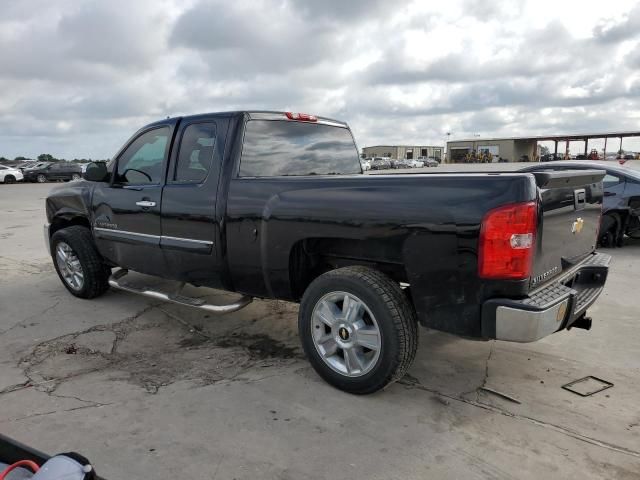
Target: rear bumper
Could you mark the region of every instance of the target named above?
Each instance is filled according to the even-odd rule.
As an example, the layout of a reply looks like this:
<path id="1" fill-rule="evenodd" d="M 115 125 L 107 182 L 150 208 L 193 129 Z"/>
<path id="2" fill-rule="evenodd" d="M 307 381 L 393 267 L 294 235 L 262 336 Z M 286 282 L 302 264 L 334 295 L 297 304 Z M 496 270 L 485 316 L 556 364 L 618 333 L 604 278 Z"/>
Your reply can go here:
<path id="1" fill-rule="evenodd" d="M 574 322 L 585 315 L 587 308 L 593 304 L 603 290 L 611 257 L 601 253 L 595 253 L 571 269 L 568 273 L 541 288 L 534 291 L 526 298 L 517 300 L 507 299 L 492 299 L 485 302 L 482 308 L 482 337 L 517 342 L 533 342 L 560 330 L 570 328 Z"/>

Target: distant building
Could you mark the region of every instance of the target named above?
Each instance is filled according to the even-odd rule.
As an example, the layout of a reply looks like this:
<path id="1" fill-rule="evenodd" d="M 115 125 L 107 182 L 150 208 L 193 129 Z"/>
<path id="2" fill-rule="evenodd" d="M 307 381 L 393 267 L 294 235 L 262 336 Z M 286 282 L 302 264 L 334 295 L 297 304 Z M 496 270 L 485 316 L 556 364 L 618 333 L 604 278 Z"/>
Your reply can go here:
<path id="1" fill-rule="evenodd" d="M 389 146 L 381 145 L 377 146 L 364 147 L 362 150 L 364 158 L 379 157 L 386 157 L 396 159 L 416 159 L 420 157 L 432 157 L 440 161 L 443 157 L 444 153 L 444 146 L 405 146 L 399 145 Z"/>
<path id="2" fill-rule="evenodd" d="M 535 139 L 521 138 L 473 138 L 475 139 L 451 141 L 447 142 L 447 163 L 466 163 L 472 161 L 476 158 L 490 159 L 491 162 L 505 161 L 509 162 L 526 161 L 533 161 L 539 157 L 539 149 Z"/>
<path id="3" fill-rule="evenodd" d="M 616 152 L 623 149 L 623 139 L 630 137 L 640 137 L 640 131 L 622 131 L 598 133 L 547 135 L 523 137 L 499 138 L 477 138 L 451 141 L 447 142 L 446 163 L 476 163 L 486 161 L 497 162 L 501 161 L 506 162 L 539 161 L 541 156 L 540 147 L 540 142 L 553 142 L 550 152 L 554 158 L 561 158 L 570 154 L 578 153 L 578 159 L 582 155 L 585 159 L 590 152 L 589 140 L 604 139 L 603 157 L 609 152 Z M 579 142 L 583 144 L 578 152 L 570 151 L 569 146 L 571 142 Z M 608 147 L 607 141 L 611 141 Z"/>

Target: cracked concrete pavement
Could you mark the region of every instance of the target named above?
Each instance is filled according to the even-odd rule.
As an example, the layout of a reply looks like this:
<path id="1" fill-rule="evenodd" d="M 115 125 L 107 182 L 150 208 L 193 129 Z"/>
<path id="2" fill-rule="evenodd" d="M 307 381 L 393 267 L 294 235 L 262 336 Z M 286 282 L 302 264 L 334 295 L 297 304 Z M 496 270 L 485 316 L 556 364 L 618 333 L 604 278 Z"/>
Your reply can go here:
<path id="1" fill-rule="evenodd" d="M 373 479 L 442 478 L 533 478 L 640 479 L 640 303 L 636 295 L 640 276 L 640 242 L 629 241 L 625 248 L 613 250 L 614 262 L 605 293 L 590 313 L 595 319 L 593 331 L 571 330 L 528 345 L 473 341 L 422 329 L 418 356 L 408 375 L 385 391 L 365 398 L 347 395 L 324 384 L 303 359 L 296 331 L 297 306 L 283 302 L 257 301 L 244 310 L 221 317 L 112 290 L 93 302 L 77 299 L 68 294 L 56 276 L 43 245 L 41 226 L 44 221 L 43 199 L 51 185 L 0 185 L 0 432 L 46 452 L 77 450 L 88 456 L 106 478 L 263 478 L 272 479 L 369 478 Z M 584 399 L 562 389 L 561 385 L 590 374 L 614 382 L 614 388 Z M 194 288 L 194 294 L 225 298 L 226 293 Z M 489 392 L 482 387 L 513 397 L 519 404 Z"/>

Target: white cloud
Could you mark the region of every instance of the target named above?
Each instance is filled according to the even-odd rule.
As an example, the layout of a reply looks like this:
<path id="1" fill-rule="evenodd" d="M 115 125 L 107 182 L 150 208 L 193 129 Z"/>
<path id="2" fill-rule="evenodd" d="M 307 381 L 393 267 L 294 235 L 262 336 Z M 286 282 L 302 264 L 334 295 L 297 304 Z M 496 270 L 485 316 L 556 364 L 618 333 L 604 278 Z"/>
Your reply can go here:
<path id="1" fill-rule="evenodd" d="M 391 143 L 443 143 L 448 130 L 456 137 L 483 135 L 510 135 L 640 128 L 640 8 L 634 0 L 595 1 L 519 0 L 350 1 L 270 0 L 224 2 L 220 0 L 61 1 L 26 0 L 2 5 L 0 25 L 0 156 L 35 155 L 45 152 L 64 157 L 110 157 L 134 130 L 146 123 L 165 116 L 235 109 L 291 109 L 344 119 L 351 124 L 359 145 Z"/>

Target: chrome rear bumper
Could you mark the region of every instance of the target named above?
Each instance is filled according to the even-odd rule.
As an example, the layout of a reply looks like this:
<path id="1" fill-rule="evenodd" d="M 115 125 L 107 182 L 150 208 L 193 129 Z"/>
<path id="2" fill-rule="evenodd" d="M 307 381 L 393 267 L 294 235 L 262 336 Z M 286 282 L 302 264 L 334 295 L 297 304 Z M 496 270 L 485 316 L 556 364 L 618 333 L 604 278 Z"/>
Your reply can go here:
<path id="1" fill-rule="evenodd" d="M 573 269 L 571 277 L 563 276 L 558 280 L 536 291 L 526 298 L 517 300 L 507 299 L 491 299 L 484 303 L 482 311 L 482 332 L 484 337 L 516 342 L 533 342 L 560 330 L 571 327 L 574 322 L 585 315 L 587 308 L 593 304 L 603 290 L 611 257 L 600 252 L 588 257 Z"/>

